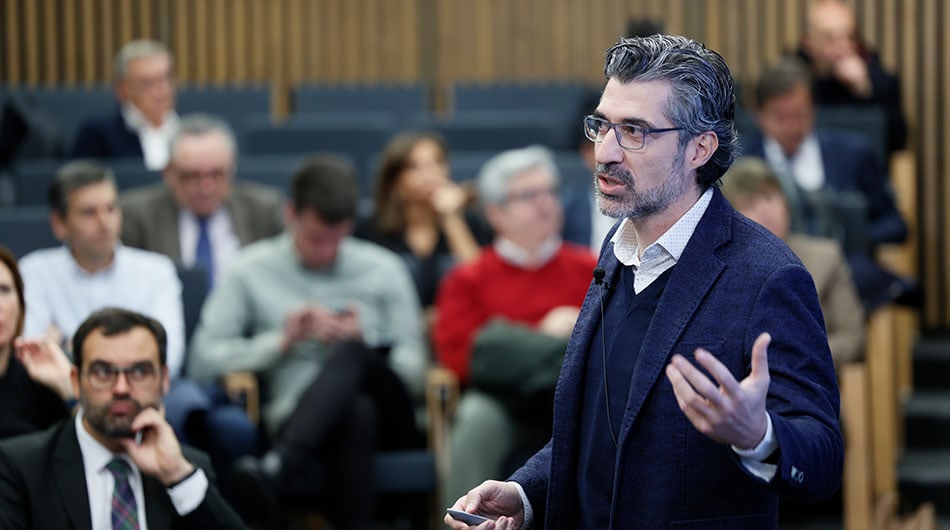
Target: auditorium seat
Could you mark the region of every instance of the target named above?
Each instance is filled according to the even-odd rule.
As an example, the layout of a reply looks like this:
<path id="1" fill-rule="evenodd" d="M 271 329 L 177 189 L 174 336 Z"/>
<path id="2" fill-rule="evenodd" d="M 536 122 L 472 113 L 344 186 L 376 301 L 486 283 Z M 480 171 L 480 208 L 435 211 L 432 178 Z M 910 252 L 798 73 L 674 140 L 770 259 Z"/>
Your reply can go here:
<path id="1" fill-rule="evenodd" d="M 47 191 L 60 167 L 66 163 L 63 159 L 21 159 L 13 168 L 13 179 L 17 206 L 47 206 Z M 105 162 L 113 169 L 117 188 L 120 192 L 127 189 L 156 183 L 161 181 L 161 173 L 146 169 L 142 161 L 138 159 L 110 159 Z"/>
<path id="2" fill-rule="evenodd" d="M 378 113 L 356 115 L 338 114 L 296 116 L 278 125 L 261 118 L 250 119 L 245 122 L 242 137 L 242 152 L 249 155 L 306 155 L 323 152 L 330 152 L 347 158 L 354 163 L 361 177 L 361 190 L 364 195 L 369 193 L 368 178 L 363 176 L 363 169 L 374 154 L 379 151 L 394 132 L 396 120 Z"/>
<path id="3" fill-rule="evenodd" d="M 53 235 L 50 225 L 48 209 L 44 207 L 21 207 L 0 209 L 0 243 L 8 248 L 19 258 L 35 250 L 57 246 L 61 243 Z"/>
<path id="4" fill-rule="evenodd" d="M 566 147 L 564 139 L 567 124 L 566 119 L 558 113 L 543 111 L 512 111 L 508 112 L 471 111 L 457 112 L 448 116 L 416 115 L 407 122 L 411 128 L 434 130 L 443 135 L 453 150 L 462 151 L 492 150 L 497 151 L 539 144 L 555 149 Z"/>
<path id="5" fill-rule="evenodd" d="M 389 114 L 396 117 L 419 113 L 425 113 L 429 111 L 428 89 L 422 83 L 407 83 L 405 84 L 303 84 L 295 86 L 291 91 L 293 113 L 298 114 L 331 113 L 361 113 L 372 112 Z"/>
<path id="6" fill-rule="evenodd" d="M 848 132 L 865 136 L 871 144 L 879 162 L 888 168 L 887 133 L 887 119 L 884 111 L 878 108 L 869 106 L 821 106 L 816 108 L 816 128 Z"/>
<path id="7" fill-rule="evenodd" d="M 178 86 L 177 91 L 177 99 L 176 110 L 182 116 L 190 113 L 199 112 L 214 115 L 230 123 L 232 128 L 239 129 L 245 117 L 251 114 L 269 114 L 271 107 L 271 95 L 269 86 L 259 85 L 210 85 L 208 86 Z"/>
<path id="8" fill-rule="evenodd" d="M 16 103 L 17 108 L 27 123 L 29 134 L 17 152 L 17 156 L 23 158 L 33 158 L 65 155 L 68 151 L 80 125 L 87 119 L 115 111 L 116 105 L 111 86 L 74 87 L 41 85 L 41 86 L 5 87 L 7 101 Z"/>

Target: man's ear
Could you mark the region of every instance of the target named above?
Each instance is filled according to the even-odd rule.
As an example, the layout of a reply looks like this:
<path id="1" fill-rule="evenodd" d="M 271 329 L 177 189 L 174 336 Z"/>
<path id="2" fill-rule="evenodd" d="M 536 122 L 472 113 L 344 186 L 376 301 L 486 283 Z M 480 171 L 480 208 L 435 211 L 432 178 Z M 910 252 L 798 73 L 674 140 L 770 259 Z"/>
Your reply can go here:
<path id="1" fill-rule="evenodd" d="M 287 200 L 284 205 L 283 209 L 283 213 L 284 223 L 285 227 L 289 229 L 293 228 L 296 223 L 297 217 L 296 210 L 291 200 Z"/>
<path id="2" fill-rule="evenodd" d="M 58 212 L 54 211 L 50 213 L 50 223 L 53 234 L 60 241 L 65 242 L 68 235 L 65 220 Z"/>
<path id="3" fill-rule="evenodd" d="M 71 384 L 74 396 L 78 399 L 80 397 L 79 374 L 77 367 L 74 364 L 70 369 L 70 376 Z"/>
<path id="4" fill-rule="evenodd" d="M 716 151 L 719 145 L 718 136 L 715 132 L 710 131 L 706 131 L 694 137 L 690 142 L 690 147 L 687 153 L 689 169 L 694 170 L 706 164 Z"/>
<path id="5" fill-rule="evenodd" d="M 169 391 L 170 387 L 170 379 L 167 365 L 162 367 L 162 387 L 163 395 L 167 395 Z"/>

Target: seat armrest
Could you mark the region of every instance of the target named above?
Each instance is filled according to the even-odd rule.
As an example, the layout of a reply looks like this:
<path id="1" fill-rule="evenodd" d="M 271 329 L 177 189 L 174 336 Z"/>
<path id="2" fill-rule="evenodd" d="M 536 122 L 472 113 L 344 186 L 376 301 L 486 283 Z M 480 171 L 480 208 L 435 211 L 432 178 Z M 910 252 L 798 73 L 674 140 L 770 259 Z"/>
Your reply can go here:
<path id="1" fill-rule="evenodd" d="M 234 402 L 243 405 L 248 416 L 252 423 L 256 425 L 260 423 L 260 392 L 257 377 L 253 372 L 232 372 L 222 376 L 221 383 L 229 397 Z"/>
<path id="2" fill-rule="evenodd" d="M 448 446 L 451 420 L 459 399 L 460 389 L 458 378 L 453 372 L 441 367 L 432 367 L 426 373 L 426 404 L 429 446 L 435 455 L 437 468 L 440 477 L 447 468 Z"/>

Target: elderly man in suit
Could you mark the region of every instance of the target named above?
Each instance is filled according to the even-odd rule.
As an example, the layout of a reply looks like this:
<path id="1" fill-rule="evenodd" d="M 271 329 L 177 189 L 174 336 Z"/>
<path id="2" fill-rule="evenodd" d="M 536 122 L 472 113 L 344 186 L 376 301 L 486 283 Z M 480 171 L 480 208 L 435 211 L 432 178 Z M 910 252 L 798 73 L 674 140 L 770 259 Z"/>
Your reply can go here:
<path id="1" fill-rule="evenodd" d="M 280 233 L 282 229 L 280 192 L 265 186 L 234 180 L 237 154 L 235 135 L 226 123 L 209 115 L 193 114 L 184 117 L 170 144 L 170 160 L 164 171 L 164 183 L 128 191 L 121 198 L 124 215 L 122 237 L 124 244 L 165 254 L 184 266 L 201 266 L 208 272 L 209 288 L 213 279 L 220 276 L 243 245 Z"/>
<path id="2" fill-rule="evenodd" d="M 193 449 L 181 446 L 162 414 L 161 398 L 170 385 L 165 359 L 165 332 L 158 321 L 128 310 L 109 308 L 94 313 L 79 326 L 74 339 L 75 357 L 70 380 L 82 406 L 78 413 L 48 430 L 0 442 L 0 528 L 139 528 L 142 521 L 151 529 L 184 528 L 246 528 L 215 487 L 207 456 Z"/>
<path id="3" fill-rule="evenodd" d="M 166 165 L 168 154 L 167 143 L 178 127 L 178 117 L 174 110 L 176 93 L 173 69 L 174 63 L 171 53 L 163 43 L 150 40 L 136 40 L 125 44 L 116 55 L 114 62 L 115 94 L 118 106 L 115 112 L 86 121 L 81 125 L 73 144 L 72 151 L 73 158 L 140 158 L 150 170 L 160 170 Z"/>
<path id="4" fill-rule="evenodd" d="M 776 528 L 780 498 L 821 499 L 836 491 L 841 477 L 844 444 L 838 423 L 838 389 L 819 304 L 810 275 L 787 246 L 767 230 L 736 213 L 715 186 L 735 155 L 734 82 L 722 56 L 687 38 L 656 35 L 623 40 L 607 52 L 605 73 L 608 80 L 596 112 L 583 121 L 589 138 L 595 142 L 597 207 L 622 221 L 610 232 L 567 349 L 555 395 L 552 439 L 506 482 L 486 481 L 458 500 L 454 508 L 495 518 L 495 530 L 518 529 L 539 520 L 547 530 L 586 528 L 710 528 L 753 529 Z M 447 515 L 446 523 L 457 530 L 470 526 Z"/>

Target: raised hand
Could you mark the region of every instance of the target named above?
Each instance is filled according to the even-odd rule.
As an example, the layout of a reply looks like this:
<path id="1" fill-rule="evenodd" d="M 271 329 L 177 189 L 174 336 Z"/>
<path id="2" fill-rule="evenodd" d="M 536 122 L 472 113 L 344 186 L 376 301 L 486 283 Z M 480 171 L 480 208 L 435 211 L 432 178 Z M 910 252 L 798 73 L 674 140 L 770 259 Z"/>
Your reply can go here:
<path id="1" fill-rule="evenodd" d="M 71 362 L 57 343 L 51 337 L 44 337 L 28 339 L 19 336 L 14 343 L 17 358 L 24 367 L 31 379 L 50 388 L 64 401 L 75 396 L 70 377 L 72 366 Z"/>
<path id="2" fill-rule="evenodd" d="M 147 407 L 138 414 L 131 424 L 132 431 L 141 434 L 140 444 L 131 438 L 121 438 L 120 442 L 127 453 L 143 473 L 153 477 L 166 486 L 179 482 L 194 470 L 194 466 L 184 458 L 180 445 L 171 426 L 165 419 L 161 411 L 153 407 Z"/>
<path id="3" fill-rule="evenodd" d="M 770 379 L 768 368 L 767 349 L 771 339 L 769 333 L 761 333 L 753 344 L 751 373 L 739 383 L 725 366 L 706 350 L 697 349 L 695 355 L 697 362 L 711 374 L 718 384 L 714 383 L 681 355 L 675 355 L 666 369 L 666 374 L 673 387 L 680 408 L 696 429 L 718 442 L 731 444 L 740 449 L 750 449 L 756 447 L 764 437 L 767 429 L 766 400 Z"/>

